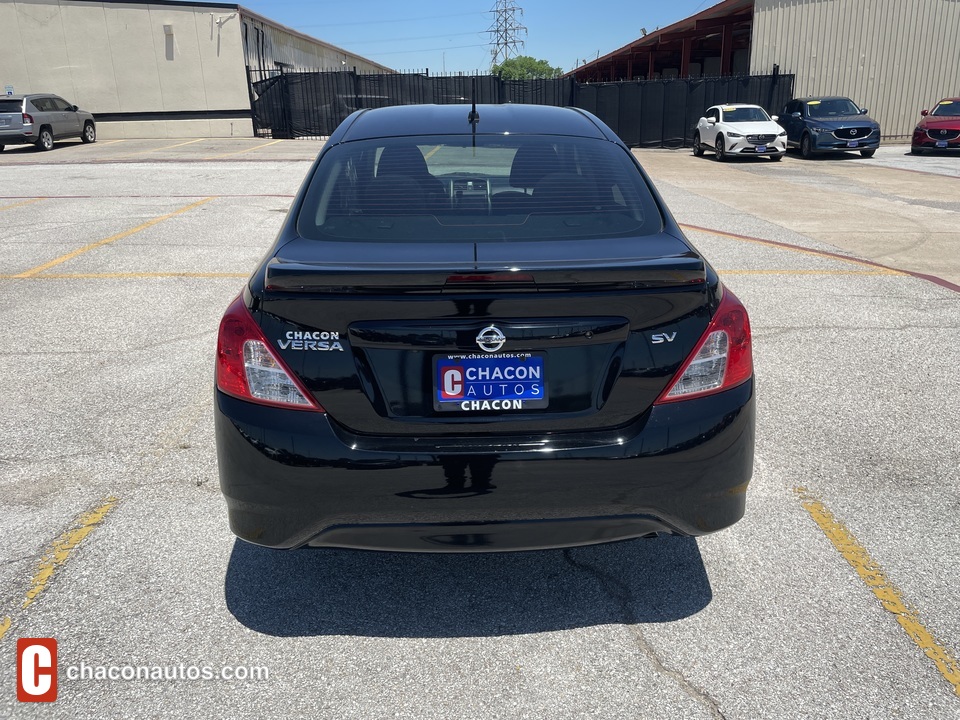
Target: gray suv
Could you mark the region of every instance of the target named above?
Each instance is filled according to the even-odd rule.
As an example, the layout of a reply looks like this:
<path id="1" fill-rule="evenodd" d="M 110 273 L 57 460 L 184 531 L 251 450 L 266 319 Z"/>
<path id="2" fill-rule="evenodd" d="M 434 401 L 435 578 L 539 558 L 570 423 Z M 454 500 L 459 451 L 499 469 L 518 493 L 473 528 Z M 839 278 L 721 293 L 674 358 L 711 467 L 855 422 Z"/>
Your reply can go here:
<path id="1" fill-rule="evenodd" d="M 65 138 L 78 137 L 85 143 L 96 142 L 96 123 L 92 114 L 82 110 L 58 96 L 50 94 L 29 94 L 21 96 L 0 96 L 0 152 L 5 145 L 34 144 L 38 150 L 52 150 L 55 141 Z"/>

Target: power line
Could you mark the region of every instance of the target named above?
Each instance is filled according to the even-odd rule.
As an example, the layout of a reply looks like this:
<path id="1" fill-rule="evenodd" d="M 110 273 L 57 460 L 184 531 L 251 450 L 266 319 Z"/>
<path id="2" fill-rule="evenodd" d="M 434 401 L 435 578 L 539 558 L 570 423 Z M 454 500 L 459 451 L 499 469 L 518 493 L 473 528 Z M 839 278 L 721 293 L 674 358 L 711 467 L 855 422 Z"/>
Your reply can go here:
<path id="1" fill-rule="evenodd" d="M 370 44 L 383 44 L 386 42 L 406 42 L 416 40 L 441 38 L 474 35 L 479 35 L 479 32 L 473 31 L 474 32 L 454 33 L 449 33 L 437 35 L 410 37 L 394 37 L 387 41 L 382 39 L 374 40 L 348 41 L 341 41 L 337 40 L 336 42 L 339 46 Z"/>
<path id="2" fill-rule="evenodd" d="M 425 16 L 412 18 L 408 17 L 398 19 L 384 20 L 371 20 L 356 22 L 329 24 L 326 23 L 320 24 L 298 25 L 294 26 L 296 29 L 342 27 L 349 26 L 383 24 L 395 24 L 403 22 L 413 22 L 417 21 L 459 17 L 488 14 L 493 11 L 475 11 L 473 12 L 443 15 Z"/>
<path id="3" fill-rule="evenodd" d="M 489 43 L 484 43 L 480 44 L 466 45 L 459 46 L 445 47 L 429 48 L 413 50 L 406 50 L 375 53 L 365 53 L 365 56 L 377 57 L 378 56 L 382 57 L 388 55 L 435 51 L 480 47 L 488 47 Z"/>

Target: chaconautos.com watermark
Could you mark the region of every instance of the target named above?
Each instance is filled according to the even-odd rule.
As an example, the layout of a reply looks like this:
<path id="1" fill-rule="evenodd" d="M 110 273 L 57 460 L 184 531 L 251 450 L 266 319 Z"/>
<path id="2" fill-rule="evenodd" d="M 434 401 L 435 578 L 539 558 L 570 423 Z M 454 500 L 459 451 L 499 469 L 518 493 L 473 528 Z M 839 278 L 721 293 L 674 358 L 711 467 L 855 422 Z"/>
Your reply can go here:
<path id="1" fill-rule="evenodd" d="M 78 665 L 71 665 L 66 667 L 64 675 L 69 680 L 92 680 L 97 681 L 108 680 L 112 681 L 119 680 L 129 681 L 138 680 L 216 680 L 261 681 L 269 679 L 269 669 L 264 666 L 223 666 L 218 668 L 204 665 L 89 665 L 82 662 Z"/>
<path id="2" fill-rule="evenodd" d="M 62 667 L 58 661 L 58 641 L 54 638 L 20 638 L 17 642 L 17 699 L 22 702 L 53 702 L 57 701 L 60 676 L 69 681 L 209 681 L 213 680 L 232 681 L 265 681 L 269 679 L 269 669 L 264 666 L 240 665 L 236 666 L 226 665 L 221 666 L 176 664 L 172 665 L 145 664 L 93 665 L 81 661 L 79 665 L 72 664 Z"/>

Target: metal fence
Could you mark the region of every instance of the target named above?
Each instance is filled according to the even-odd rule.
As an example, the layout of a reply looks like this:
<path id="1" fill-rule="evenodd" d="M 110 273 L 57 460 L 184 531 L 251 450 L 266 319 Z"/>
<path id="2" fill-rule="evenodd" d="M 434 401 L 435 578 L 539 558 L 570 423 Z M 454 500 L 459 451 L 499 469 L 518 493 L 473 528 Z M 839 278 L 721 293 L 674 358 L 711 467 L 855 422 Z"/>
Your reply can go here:
<path id="1" fill-rule="evenodd" d="M 361 74 L 350 71 L 248 71 L 255 133 L 259 137 L 287 138 L 328 136 L 349 114 L 358 109 L 413 104 L 508 103 L 519 103 L 579 107 L 592 112 L 610 126 L 629 147 L 679 147 L 691 145 L 694 126 L 707 107 L 719 103 L 742 102 L 758 104 L 775 114 L 793 95 L 794 75 L 748 76 L 694 79 L 643 80 L 608 83 L 581 84 L 571 77 L 524 81 L 505 80 L 493 75 L 432 76 L 420 73 Z"/>

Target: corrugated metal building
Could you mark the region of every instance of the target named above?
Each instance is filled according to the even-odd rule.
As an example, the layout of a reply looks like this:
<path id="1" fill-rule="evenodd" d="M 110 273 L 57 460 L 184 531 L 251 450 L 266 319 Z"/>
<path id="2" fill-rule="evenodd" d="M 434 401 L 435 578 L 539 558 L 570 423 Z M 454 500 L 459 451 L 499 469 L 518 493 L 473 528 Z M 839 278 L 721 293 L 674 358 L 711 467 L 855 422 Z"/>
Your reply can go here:
<path id="1" fill-rule="evenodd" d="M 23 94 L 43 91 L 57 94 L 97 115 L 100 138 L 253 136 L 247 66 L 263 72 L 308 68 L 340 68 L 371 72 L 392 72 L 386 67 L 273 22 L 230 2 L 172 2 L 168 0 L 0 0 L 0 93 Z"/>
<path id="2" fill-rule="evenodd" d="M 905 140 L 910 136 L 922 109 L 929 108 L 940 98 L 960 94 L 960 0 L 723 0 L 691 17 L 651 33 L 569 73 L 582 82 L 647 80 L 718 75 L 768 75 L 775 72 L 795 75 L 795 95 L 845 95 L 854 100 L 880 122 L 884 138 Z M 767 108 L 776 114 L 783 108 Z M 737 61 L 747 55 L 750 62 Z"/>
<path id="3" fill-rule="evenodd" d="M 795 89 L 798 96 L 832 94 L 849 96 L 881 123 L 884 138 L 908 139 L 919 117 L 920 109 L 929 108 L 943 97 L 960 95 L 960 0 L 755 0 L 753 37 L 750 64 L 752 73 L 767 73 L 777 63 L 781 72 L 796 74 Z"/>
<path id="4" fill-rule="evenodd" d="M 295 70 L 336 70 L 347 69 L 365 73 L 395 72 L 389 68 L 340 48 L 274 22 L 241 6 L 239 11 L 246 64 L 248 68 L 260 71 L 267 71 L 281 68 Z"/>

